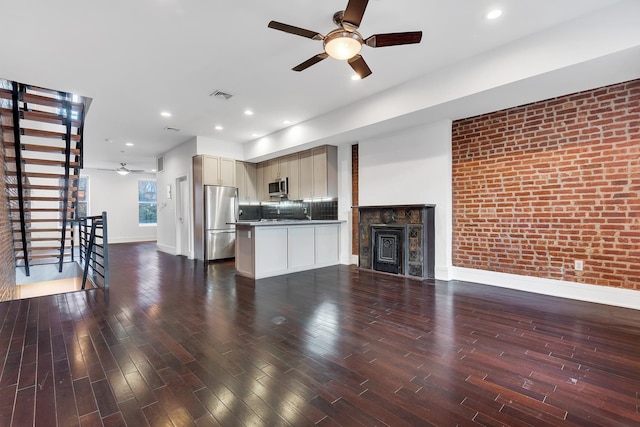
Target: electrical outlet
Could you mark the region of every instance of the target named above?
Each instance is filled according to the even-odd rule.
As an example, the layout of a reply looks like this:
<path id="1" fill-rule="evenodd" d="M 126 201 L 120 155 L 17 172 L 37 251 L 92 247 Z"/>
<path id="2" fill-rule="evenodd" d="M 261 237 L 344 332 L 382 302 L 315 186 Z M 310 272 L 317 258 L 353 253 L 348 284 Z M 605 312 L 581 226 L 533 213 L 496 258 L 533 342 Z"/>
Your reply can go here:
<path id="1" fill-rule="evenodd" d="M 574 269 L 577 271 L 582 271 L 584 267 L 584 261 L 580 260 L 575 260 L 574 263 Z"/>

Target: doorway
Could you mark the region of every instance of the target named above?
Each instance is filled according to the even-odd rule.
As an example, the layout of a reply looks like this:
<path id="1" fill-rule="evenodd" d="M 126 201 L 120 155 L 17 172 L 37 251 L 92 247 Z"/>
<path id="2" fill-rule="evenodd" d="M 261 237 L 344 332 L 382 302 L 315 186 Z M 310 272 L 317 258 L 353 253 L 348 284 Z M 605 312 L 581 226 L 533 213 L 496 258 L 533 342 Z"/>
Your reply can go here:
<path id="1" fill-rule="evenodd" d="M 183 255 L 189 257 L 190 241 L 190 237 L 189 228 L 190 230 L 189 188 L 188 181 L 186 176 L 183 176 L 176 179 L 176 255 Z"/>

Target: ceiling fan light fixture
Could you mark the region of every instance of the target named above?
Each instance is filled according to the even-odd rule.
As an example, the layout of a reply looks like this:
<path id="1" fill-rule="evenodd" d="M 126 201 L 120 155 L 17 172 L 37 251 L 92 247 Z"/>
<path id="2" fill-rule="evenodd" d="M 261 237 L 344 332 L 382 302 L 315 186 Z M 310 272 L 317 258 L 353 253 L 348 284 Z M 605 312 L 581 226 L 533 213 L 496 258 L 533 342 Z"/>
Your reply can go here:
<path id="1" fill-rule="evenodd" d="M 324 48 L 326 53 L 334 59 L 343 60 L 347 60 L 352 58 L 360 52 L 362 48 L 362 38 L 358 32 L 352 32 L 337 30 L 328 34 L 324 41 Z"/>
<path id="2" fill-rule="evenodd" d="M 125 165 L 127 164 L 125 163 L 121 163 L 121 167 L 115 170 L 119 175 L 123 176 L 127 175 L 130 171 Z"/>

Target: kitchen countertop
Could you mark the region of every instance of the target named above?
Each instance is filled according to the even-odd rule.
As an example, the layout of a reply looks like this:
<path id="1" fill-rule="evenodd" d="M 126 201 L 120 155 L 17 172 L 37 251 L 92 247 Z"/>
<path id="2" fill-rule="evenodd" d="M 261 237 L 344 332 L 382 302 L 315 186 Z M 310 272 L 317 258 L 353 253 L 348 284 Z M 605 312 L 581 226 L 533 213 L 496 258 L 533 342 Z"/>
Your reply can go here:
<path id="1" fill-rule="evenodd" d="M 315 224 L 331 224 L 347 222 L 344 220 L 284 220 L 254 221 L 248 220 L 250 221 L 239 221 L 233 224 L 243 226 L 283 226 Z"/>

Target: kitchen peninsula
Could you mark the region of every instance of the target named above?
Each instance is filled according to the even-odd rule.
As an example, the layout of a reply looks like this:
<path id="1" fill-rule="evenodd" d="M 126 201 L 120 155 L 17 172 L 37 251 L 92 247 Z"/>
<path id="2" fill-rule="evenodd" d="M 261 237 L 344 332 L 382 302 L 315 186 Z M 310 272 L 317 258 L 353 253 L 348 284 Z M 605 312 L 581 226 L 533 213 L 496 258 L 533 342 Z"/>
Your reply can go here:
<path id="1" fill-rule="evenodd" d="M 237 275 L 258 279 L 339 264 L 340 226 L 345 221 L 333 220 L 269 220 L 267 221 L 243 221 L 236 223 L 236 245 L 235 262 Z"/>

